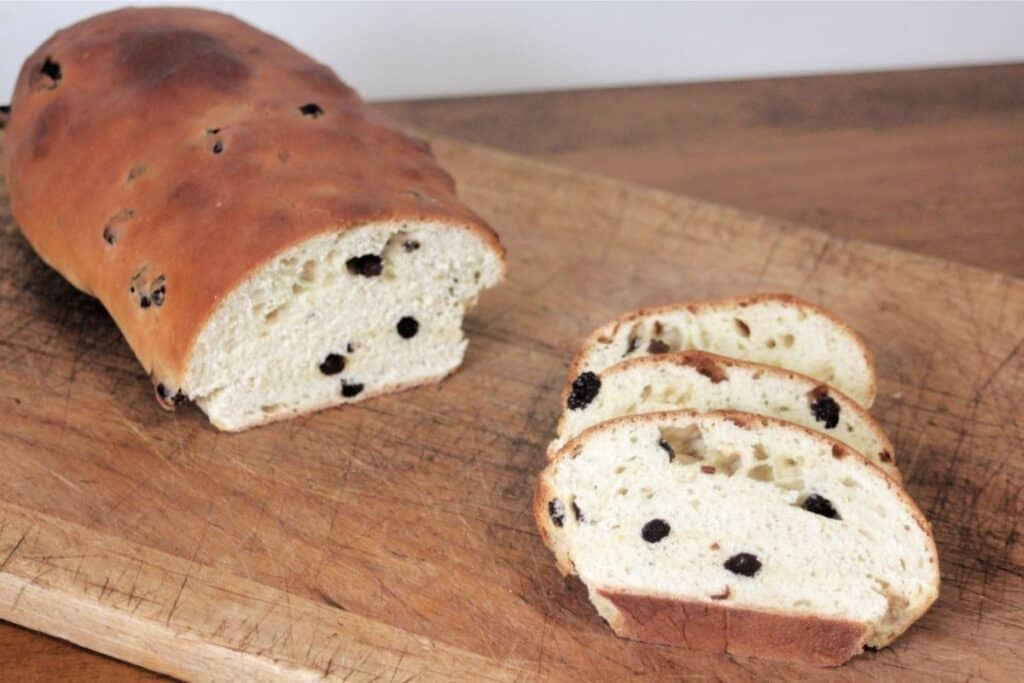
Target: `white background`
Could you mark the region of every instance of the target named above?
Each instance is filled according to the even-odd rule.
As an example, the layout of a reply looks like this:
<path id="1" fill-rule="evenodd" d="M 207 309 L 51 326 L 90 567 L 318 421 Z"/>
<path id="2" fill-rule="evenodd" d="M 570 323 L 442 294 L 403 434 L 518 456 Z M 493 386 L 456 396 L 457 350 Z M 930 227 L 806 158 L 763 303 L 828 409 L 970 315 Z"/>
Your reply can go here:
<path id="1" fill-rule="evenodd" d="M 281 36 L 333 67 L 347 81 L 371 99 L 439 96 L 874 69 L 1015 61 L 1024 60 L 1024 3 L 814 3 L 690 3 L 686 4 L 494 3 L 364 3 L 196 2 L 191 3 L 226 10 Z M 22 60 L 55 30 L 86 16 L 119 6 L 109 2 L 12 2 L 0 4 L 0 101 L 7 101 Z"/>

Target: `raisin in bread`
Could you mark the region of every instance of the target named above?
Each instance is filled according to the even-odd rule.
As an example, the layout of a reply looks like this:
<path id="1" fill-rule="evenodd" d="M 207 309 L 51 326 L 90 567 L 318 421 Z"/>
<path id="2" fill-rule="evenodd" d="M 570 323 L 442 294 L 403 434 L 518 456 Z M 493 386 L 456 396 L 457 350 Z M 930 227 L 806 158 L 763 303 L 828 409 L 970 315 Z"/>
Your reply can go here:
<path id="1" fill-rule="evenodd" d="M 837 390 L 807 376 L 774 367 L 732 359 L 700 351 L 689 351 L 672 354 L 641 357 L 621 362 L 599 373 L 601 390 L 589 404 L 564 410 L 557 429 L 557 435 L 548 448 L 549 459 L 564 444 L 590 426 L 621 416 L 685 408 L 699 412 L 730 409 L 765 415 L 793 422 L 825 433 L 847 444 L 873 461 L 891 476 L 900 481 L 900 475 L 894 463 L 894 449 L 883 430 L 860 405 Z"/>
<path id="2" fill-rule="evenodd" d="M 864 342 L 854 330 L 824 309 L 788 294 L 758 294 L 744 297 L 685 303 L 631 312 L 598 328 L 587 339 L 570 366 L 569 381 L 564 398 L 585 403 L 596 388 L 591 376 L 624 359 L 687 350 L 701 350 L 796 371 L 835 386 L 866 408 L 870 408 L 876 393 L 876 380 L 873 360 Z"/>
<path id="3" fill-rule="evenodd" d="M 199 9 L 124 9 L 94 17 L 57 33 L 26 60 L 17 83 L 6 138 L 6 170 L 13 213 L 36 252 L 79 289 L 99 298 L 115 320 L 167 406 L 193 399 L 219 428 L 233 430 L 440 379 L 459 366 L 467 343 L 461 329 L 462 317 L 481 291 L 503 278 L 506 257 L 495 232 L 456 199 L 453 179 L 437 164 L 425 142 L 406 136 L 363 102 L 334 72 L 283 42 L 229 16 Z"/>
<path id="4" fill-rule="evenodd" d="M 902 488 L 861 455 L 829 437 L 790 423 L 745 413 L 672 411 L 620 418 L 591 428 L 566 445 L 539 478 L 533 511 L 543 539 L 554 552 L 562 573 L 579 575 L 597 609 L 619 636 L 651 642 L 820 665 L 839 665 L 863 649 L 887 646 L 927 610 L 938 594 L 939 564 L 928 522 Z"/>

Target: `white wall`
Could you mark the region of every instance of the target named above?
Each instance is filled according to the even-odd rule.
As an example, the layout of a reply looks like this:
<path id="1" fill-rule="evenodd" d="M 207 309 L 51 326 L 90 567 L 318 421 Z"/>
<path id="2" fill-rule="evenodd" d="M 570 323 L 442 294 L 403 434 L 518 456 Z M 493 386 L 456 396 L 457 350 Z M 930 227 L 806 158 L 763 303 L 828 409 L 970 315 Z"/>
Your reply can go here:
<path id="1" fill-rule="evenodd" d="M 349 82 L 371 99 L 418 97 L 825 72 L 1024 60 L 1024 4 L 780 3 L 604 4 L 564 3 L 506 4 L 482 3 L 301 3 L 203 2 L 192 3 L 229 11 L 294 43 L 335 68 Z M 56 29 L 88 15 L 120 5 L 112 2 L 0 2 L 0 100 L 7 100 L 23 58 Z"/>

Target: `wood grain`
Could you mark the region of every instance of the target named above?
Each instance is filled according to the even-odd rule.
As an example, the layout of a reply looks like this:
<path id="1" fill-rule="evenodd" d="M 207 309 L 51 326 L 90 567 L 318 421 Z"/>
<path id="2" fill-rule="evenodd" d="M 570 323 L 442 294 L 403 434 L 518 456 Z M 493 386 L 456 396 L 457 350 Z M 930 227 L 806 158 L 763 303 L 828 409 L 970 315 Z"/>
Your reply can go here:
<path id="1" fill-rule="evenodd" d="M 698 197 L 817 227 L 834 235 L 869 240 L 1024 277 L 1024 65 L 859 74 L 391 103 L 382 107 L 396 118 L 420 129 L 500 148 L 550 162 Z"/>
<path id="2" fill-rule="evenodd" d="M 0 462 L 6 483 L 0 495 L 0 616 L 164 672 L 197 679 L 620 680 L 630 675 L 715 677 L 726 680 L 849 680 L 859 675 L 882 678 L 913 675 L 939 680 L 1024 678 L 1024 547 L 1019 542 L 1024 509 L 1024 414 L 1019 403 L 1024 377 L 1024 282 L 1009 277 L 837 237 L 725 208 L 439 139 L 434 148 L 459 180 L 465 199 L 498 227 L 510 251 L 510 280 L 485 298 L 469 320 L 470 350 L 462 370 L 443 384 L 234 435 L 217 433 L 194 408 L 168 416 L 153 403 L 148 382 L 101 306 L 74 290 L 35 257 L 4 214 L 0 250 Z M 938 604 L 893 648 L 861 657 L 840 671 L 826 672 L 619 641 L 599 621 L 578 584 L 562 582 L 530 519 L 530 491 L 558 412 L 558 390 L 572 350 L 590 328 L 628 307 L 766 289 L 788 290 L 824 303 L 849 319 L 875 349 L 882 383 L 875 413 L 892 434 L 912 494 L 935 526 L 945 581 Z"/>

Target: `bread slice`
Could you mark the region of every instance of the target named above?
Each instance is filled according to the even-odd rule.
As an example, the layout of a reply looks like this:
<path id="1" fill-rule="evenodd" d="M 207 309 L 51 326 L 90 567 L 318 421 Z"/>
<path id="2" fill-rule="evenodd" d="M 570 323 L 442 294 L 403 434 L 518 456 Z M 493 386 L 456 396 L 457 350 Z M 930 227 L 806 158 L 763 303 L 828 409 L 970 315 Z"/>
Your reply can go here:
<path id="1" fill-rule="evenodd" d="M 589 429 L 565 445 L 540 476 L 533 508 L 537 523 L 562 572 L 579 575 L 597 609 L 619 636 L 650 642 L 828 666 L 841 664 L 863 649 L 887 646 L 927 610 L 938 594 L 939 564 L 929 525 L 903 489 L 866 458 L 827 436 L 781 420 L 730 411 L 704 413 L 672 411 L 620 418 Z"/>
<path id="2" fill-rule="evenodd" d="M 548 449 L 549 458 L 564 444 L 590 426 L 620 416 L 677 409 L 688 409 L 696 411 L 735 410 L 765 415 L 789 421 L 830 435 L 865 455 L 898 481 L 901 477 L 894 463 L 894 449 L 883 430 L 860 405 L 837 390 L 807 376 L 774 367 L 732 359 L 700 351 L 688 351 L 671 354 L 640 357 L 621 362 L 599 373 L 600 390 L 590 403 L 577 409 L 565 409 L 558 424 L 557 436 Z"/>
<path id="3" fill-rule="evenodd" d="M 586 399 L 589 376 L 583 373 L 598 373 L 623 359 L 688 350 L 701 350 L 792 370 L 832 385 L 868 409 L 872 404 L 877 390 L 874 362 L 862 338 L 850 327 L 823 308 L 788 294 L 758 294 L 750 296 L 679 304 L 631 312 L 598 328 L 585 341 L 570 367 L 568 386 L 563 397 L 566 401 L 573 393 L 573 383 L 582 390 L 581 401 Z"/>
<path id="4" fill-rule="evenodd" d="M 481 291 L 503 279 L 506 255 L 494 231 L 456 198 L 454 181 L 435 161 L 426 142 L 405 135 L 367 105 L 329 69 L 281 41 L 225 14 L 184 8 L 124 9 L 92 17 L 54 35 L 26 60 L 16 86 L 6 137 L 6 170 L 12 210 L 22 230 L 39 255 L 78 288 L 99 298 L 117 323 L 168 408 L 190 398 L 222 429 L 234 430 L 439 379 L 459 366 L 466 346 L 460 322 Z"/>

